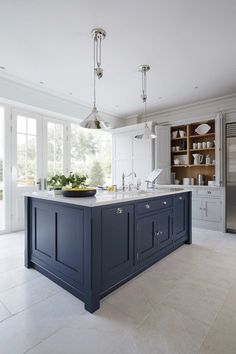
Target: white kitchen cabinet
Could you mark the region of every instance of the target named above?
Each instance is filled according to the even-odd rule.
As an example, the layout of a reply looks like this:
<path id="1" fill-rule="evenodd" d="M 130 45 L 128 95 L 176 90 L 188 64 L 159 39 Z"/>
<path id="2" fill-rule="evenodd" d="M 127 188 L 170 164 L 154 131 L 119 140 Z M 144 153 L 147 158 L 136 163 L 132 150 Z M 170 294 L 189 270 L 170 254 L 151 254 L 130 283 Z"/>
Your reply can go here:
<path id="1" fill-rule="evenodd" d="M 113 184 L 115 184 L 120 188 L 122 184 L 122 175 L 123 171 L 126 175 L 132 172 L 136 172 L 136 177 L 132 176 L 125 178 L 125 184 L 133 183 L 135 184 L 137 183 L 137 179 L 141 179 L 143 189 L 146 185 L 145 180 L 150 173 L 153 169 L 154 165 L 153 160 L 153 140 L 143 138 L 138 140 L 137 136 L 144 134 L 144 123 L 141 123 L 134 126 L 124 127 L 113 130 L 113 147 L 112 170 L 112 176 Z M 151 129 L 151 124 L 149 124 L 149 125 Z"/>
<path id="2" fill-rule="evenodd" d="M 192 216 L 193 226 L 203 228 L 215 230 L 219 230 L 224 231 L 224 206 L 223 208 L 224 202 L 224 188 L 213 188 L 195 187 L 193 196 L 192 201 Z"/>

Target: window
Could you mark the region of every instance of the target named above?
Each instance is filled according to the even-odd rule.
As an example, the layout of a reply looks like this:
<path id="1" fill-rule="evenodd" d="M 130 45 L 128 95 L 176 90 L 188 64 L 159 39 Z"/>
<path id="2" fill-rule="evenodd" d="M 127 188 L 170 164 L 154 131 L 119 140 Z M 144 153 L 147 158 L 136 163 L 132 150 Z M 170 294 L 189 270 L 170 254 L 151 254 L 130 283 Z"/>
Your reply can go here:
<path id="1" fill-rule="evenodd" d="M 4 165 L 4 110 L 1 106 L 0 108 L 0 230 L 4 230 L 5 226 L 5 217 L 4 198 L 4 184 L 3 186 L 4 180 L 4 169 L 3 171 Z"/>
<path id="2" fill-rule="evenodd" d="M 48 177 L 51 177 L 57 174 L 63 174 L 63 124 L 59 123 L 49 122 L 47 124 L 47 150 L 48 164 L 47 162 Z"/>
<path id="3" fill-rule="evenodd" d="M 106 185 L 111 185 L 111 171 L 112 149 L 112 137 L 110 133 L 98 130 L 90 130 L 82 128 L 76 124 L 71 124 L 71 171 L 81 174 L 88 174 L 88 182 L 91 186 Z"/>
<path id="4" fill-rule="evenodd" d="M 17 118 L 17 186 L 31 186 L 35 185 L 37 173 L 36 168 L 36 161 L 37 155 L 36 151 L 37 147 L 36 124 L 36 119 L 22 116 L 18 115 Z"/>

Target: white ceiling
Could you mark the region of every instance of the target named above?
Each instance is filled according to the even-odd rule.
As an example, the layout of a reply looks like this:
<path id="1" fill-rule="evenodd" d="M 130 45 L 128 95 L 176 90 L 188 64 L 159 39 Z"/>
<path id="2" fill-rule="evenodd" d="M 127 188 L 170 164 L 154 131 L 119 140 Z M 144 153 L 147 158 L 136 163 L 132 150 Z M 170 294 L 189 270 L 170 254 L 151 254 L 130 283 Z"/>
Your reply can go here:
<path id="1" fill-rule="evenodd" d="M 64 95 L 90 106 L 92 99 L 92 87 L 93 43 L 89 33 L 93 27 L 103 27 L 107 32 L 107 37 L 103 43 L 103 58 L 104 78 L 98 82 L 98 106 L 105 111 L 121 116 L 131 115 L 142 111 L 142 104 L 140 99 L 141 83 L 141 74 L 137 72 L 138 65 L 146 63 L 151 65 L 151 70 L 148 74 L 148 110 L 151 112 L 236 92 L 236 0 L 230 0 L 92 0 L 20 0 L 0 0 L 0 66 L 4 66 L 6 70 L 0 70 L 0 74 L 30 83 L 41 89 Z M 44 84 L 40 85 L 41 80 Z"/>

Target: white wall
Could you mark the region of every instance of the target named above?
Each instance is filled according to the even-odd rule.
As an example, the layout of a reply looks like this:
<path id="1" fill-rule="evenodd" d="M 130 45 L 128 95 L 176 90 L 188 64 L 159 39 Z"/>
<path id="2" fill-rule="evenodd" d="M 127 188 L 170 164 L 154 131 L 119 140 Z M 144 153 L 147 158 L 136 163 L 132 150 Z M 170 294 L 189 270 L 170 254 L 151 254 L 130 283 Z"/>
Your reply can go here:
<path id="1" fill-rule="evenodd" d="M 82 120 L 91 112 L 92 106 L 90 107 L 80 104 L 75 101 L 52 94 L 39 89 L 36 89 L 25 84 L 22 84 L 4 77 L 0 77 L 0 102 L 13 106 L 16 106 L 36 112 L 56 116 L 59 118 L 71 118 L 75 119 Z M 118 118 L 111 114 L 106 113 L 102 112 L 100 115 L 110 122 L 112 127 L 118 127 L 122 125 L 122 121 Z"/>
<path id="2" fill-rule="evenodd" d="M 140 120 L 135 116 L 125 119 L 124 125 L 132 125 L 145 120 L 151 121 L 155 122 L 159 124 L 173 124 L 177 122 L 192 120 L 200 120 L 209 119 L 210 116 L 215 117 L 216 113 L 220 112 L 226 115 L 226 120 L 232 120 L 236 113 L 236 94 L 233 95 L 207 100 L 192 104 L 173 108 L 168 110 L 161 111 L 150 114 Z"/>

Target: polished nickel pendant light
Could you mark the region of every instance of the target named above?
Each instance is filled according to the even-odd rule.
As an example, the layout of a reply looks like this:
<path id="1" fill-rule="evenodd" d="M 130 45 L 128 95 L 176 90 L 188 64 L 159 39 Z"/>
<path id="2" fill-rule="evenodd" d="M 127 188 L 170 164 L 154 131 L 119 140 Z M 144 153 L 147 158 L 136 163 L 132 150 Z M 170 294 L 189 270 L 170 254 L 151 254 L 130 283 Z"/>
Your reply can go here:
<path id="1" fill-rule="evenodd" d="M 106 129 L 109 127 L 109 123 L 104 121 L 99 115 L 96 105 L 96 78 L 101 79 L 103 75 L 103 70 L 101 66 L 101 45 L 102 41 L 106 36 L 106 31 L 100 28 L 96 28 L 91 31 L 91 35 L 94 41 L 94 90 L 93 107 L 92 111 L 80 124 L 81 127 L 89 129 Z"/>
<path id="2" fill-rule="evenodd" d="M 144 105 L 144 118 L 146 117 L 147 107 L 147 73 L 150 69 L 150 65 L 144 64 L 145 65 L 141 65 L 138 67 L 138 71 L 142 73 L 142 91 L 141 98 Z M 140 135 L 140 138 L 151 139 L 155 139 L 157 136 L 153 133 L 152 132 L 147 123 L 147 119 L 145 122 L 145 129 L 144 134 Z"/>

